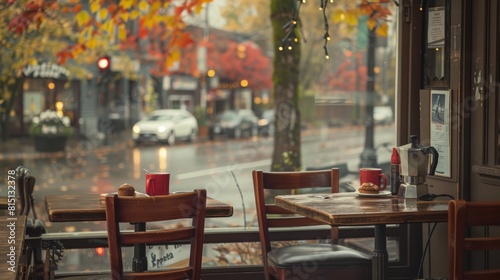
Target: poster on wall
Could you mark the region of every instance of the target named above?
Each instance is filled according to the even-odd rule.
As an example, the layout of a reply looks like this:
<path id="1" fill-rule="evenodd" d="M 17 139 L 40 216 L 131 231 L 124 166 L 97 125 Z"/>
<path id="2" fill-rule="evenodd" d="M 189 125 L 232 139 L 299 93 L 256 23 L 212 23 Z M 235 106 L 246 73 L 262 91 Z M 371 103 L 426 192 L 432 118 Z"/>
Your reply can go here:
<path id="1" fill-rule="evenodd" d="M 431 145 L 438 151 L 439 155 L 438 164 L 435 173 L 435 175 L 447 177 L 451 177 L 451 149 L 450 130 L 451 126 L 450 109 L 450 90 L 431 90 L 431 132 Z"/>

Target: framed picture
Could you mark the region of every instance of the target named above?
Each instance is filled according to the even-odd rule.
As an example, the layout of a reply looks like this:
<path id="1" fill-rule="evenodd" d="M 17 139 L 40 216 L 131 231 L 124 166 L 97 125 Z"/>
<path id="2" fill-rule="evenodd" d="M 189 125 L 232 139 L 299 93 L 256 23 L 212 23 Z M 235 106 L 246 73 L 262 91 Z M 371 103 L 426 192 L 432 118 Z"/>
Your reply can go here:
<path id="1" fill-rule="evenodd" d="M 430 112 L 431 128 L 431 145 L 438 151 L 439 155 L 438 163 L 435 174 L 438 176 L 451 177 L 451 142 L 450 101 L 451 90 L 431 90 L 431 108 Z"/>

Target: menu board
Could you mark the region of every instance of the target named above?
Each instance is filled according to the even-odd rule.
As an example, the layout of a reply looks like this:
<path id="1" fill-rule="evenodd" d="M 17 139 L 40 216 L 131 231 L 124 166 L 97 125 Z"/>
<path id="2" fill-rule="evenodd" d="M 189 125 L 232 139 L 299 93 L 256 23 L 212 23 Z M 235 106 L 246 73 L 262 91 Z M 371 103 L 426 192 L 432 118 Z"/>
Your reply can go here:
<path id="1" fill-rule="evenodd" d="M 434 48 L 443 47 L 445 44 L 445 7 L 437 7 L 435 8 L 430 8 L 428 14 L 428 18 L 427 41 L 427 48 Z"/>

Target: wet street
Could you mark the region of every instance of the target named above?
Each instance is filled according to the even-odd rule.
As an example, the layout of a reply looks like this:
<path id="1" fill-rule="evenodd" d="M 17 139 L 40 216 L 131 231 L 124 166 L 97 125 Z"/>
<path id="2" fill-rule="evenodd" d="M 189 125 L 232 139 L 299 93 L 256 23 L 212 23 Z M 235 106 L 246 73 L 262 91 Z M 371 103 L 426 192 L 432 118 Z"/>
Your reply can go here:
<path id="1" fill-rule="evenodd" d="M 150 143 L 136 147 L 129 141 L 113 143 L 108 147 L 94 146 L 88 143 L 78 142 L 73 143 L 65 154 L 49 157 L 33 157 L 0 161 L 0 171 L 4 174 L 20 165 L 26 166 L 37 179 L 34 194 L 37 214 L 44 222 L 49 232 L 61 232 L 105 230 L 104 222 L 60 223 L 51 223 L 48 219 L 44 204 L 44 196 L 54 194 L 81 194 L 94 193 L 99 194 L 113 192 L 123 183 L 128 183 L 136 187 L 136 191 L 145 192 L 144 185 L 146 171 L 166 171 L 171 172 L 170 191 L 188 191 L 198 188 L 206 189 L 210 197 L 234 205 L 234 215 L 230 218 L 212 218 L 207 220 L 207 227 L 219 227 L 251 225 L 256 227 L 254 201 L 251 171 L 255 169 L 270 170 L 273 140 L 264 136 L 237 140 L 218 139 L 214 142 L 206 141 L 199 141 L 195 143 L 187 143 L 179 142 L 172 146 Z M 364 129 L 356 127 L 304 131 L 302 139 L 303 167 L 324 166 L 347 162 L 351 171 L 357 169 L 364 141 Z M 393 142 L 392 126 L 376 128 L 375 145 L 385 142 Z M 379 162 L 389 161 L 390 153 L 384 149 L 379 149 Z M 1 188 L 0 195 L 4 195 L 5 190 Z"/>

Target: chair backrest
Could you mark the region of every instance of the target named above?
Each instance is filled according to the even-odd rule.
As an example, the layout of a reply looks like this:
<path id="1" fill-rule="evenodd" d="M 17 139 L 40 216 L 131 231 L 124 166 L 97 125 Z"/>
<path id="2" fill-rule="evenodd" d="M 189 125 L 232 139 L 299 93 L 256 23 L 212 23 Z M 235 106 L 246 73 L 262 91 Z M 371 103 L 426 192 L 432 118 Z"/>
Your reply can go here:
<path id="1" fill-rule="evenodd" d="M 333 194 L 339 191 L 339 171 L 337 167 L 329 170 L 290 172 L 265 172 L 257 170 L 252 171 L 257 214 L 259 225 L 259 233 L 264 256 L 272 249 L 270 243 L 269 228 L 276 227 L 295 227 L 317 225 L 324 225 L 318 221 L 295 214 L 277 206 L 273 203 L 266 203 L 266 191 L 272 190 L 287 191 L 290 193 L 300 189 L 323 187 L 330 187 Z M 338 229 L 332 226 L 332 242 L 335 243 L 338 237 Z"/>
<path id="2" fill-rule="evenodd" d="M 35 200 L 33 196 L 34 189 L 36 181 L 36 178 L 30 174 L 29 170 L 22 166 L 18 166 L 16 169 L 16 189 L 17 191 L 19 204 L 17 208 L 18 210 L 18 214 L 28 216 L 31 212 L 35 220 L 38 220 L 37 215 L 35 207 Z"/>
<path id="3" fill-rule="evenodd" d="M 29 197 L 27 187 L 27 179 L 30 175 L 29 174 L 29 170 L 25 168 L 22 166 L 18 166 L 16 169 L 16 188 L 17 192 L 18 200 L 19 203 L 17 207 L 18 215 L 26 215 L 26 217 L 29 213 L 30 207 Z"/>
<path id="4" fill-rule="evenodd" d="M 201 261 L 202 261 L 206 198 L 206 190 L 194 190 L 193 192 L 173 194 L 166 196 L 142 197 L 133 197 L 119 196 L 111 194 L 105 197 L 106 211 L 106 219 L 108 234 L 108 242 L 112 275 L 112 279 L 200 279 Z M 189 263 L 187 267 L 158 271 L 134 272 L 124 272 L 123 267 L 121 247 L 126 245 L 143 244 L 164 244 L 177 240 L 191 240 L 191 249 Z M 144 232 L 121 232 L 119 223 L 137 223 L 174 220 L 187 218 L 192 220 L 191 226 L 172 229 L 162 229 L 148 230 Z"/>
<path id="5" fill-rule="evenodd" d="M 500 249 L 500 237 L 469 237 L 469 232 L 472 226 L 496 226 L 500 225 L 500 202 L 467 202 L 463 200 L 453 200 L 449 202 L 448 217 L 448 239 L 449 261 L 449 279 L 458 280 L 472 279 L 476 280 L 485 279 L 500 279 L 500 269 L 468 270 L 465 261 L 467 255 L 467 251 L 481 251 L 496 250 Z"/>

